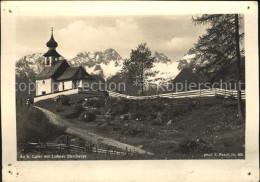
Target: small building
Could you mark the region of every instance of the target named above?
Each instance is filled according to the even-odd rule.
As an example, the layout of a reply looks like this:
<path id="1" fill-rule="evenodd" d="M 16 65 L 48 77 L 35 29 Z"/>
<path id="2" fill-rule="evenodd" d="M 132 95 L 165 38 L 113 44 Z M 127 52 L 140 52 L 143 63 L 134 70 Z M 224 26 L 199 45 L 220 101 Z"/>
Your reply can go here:
<path id="1" fill-rule="evenodd" d="M 51 94 L 63 91 L 80 88 L 84 86 L 84 90 L 89 84 L 86 83 L 92 83 L 94 79 L 86 72 L 84 68 L 80 66 L 78 67 L 71 67 L 65 59 L 62 59 L 61 55 L 56 51 L 58 44 L 55 40 L 53 36 L 53 30 L 52 28 L 51 36 L 50 40 L 45 45 L 50 49 L 43 55 L 45 58 L 45 66 L 43 70 L 39 74 L 36 78 L 36 96 L 40 96 L 48 94 Z"/>

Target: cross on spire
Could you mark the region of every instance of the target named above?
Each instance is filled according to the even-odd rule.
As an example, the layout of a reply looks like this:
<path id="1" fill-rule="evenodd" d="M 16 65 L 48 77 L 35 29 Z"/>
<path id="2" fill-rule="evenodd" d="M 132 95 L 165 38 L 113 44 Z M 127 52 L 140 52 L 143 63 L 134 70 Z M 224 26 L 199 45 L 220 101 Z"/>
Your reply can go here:
<path id="1" fill-rule="evenodd" d="M 48 41 L 46 45 L 47 45 L 47 47 L 51 48 L 55 48 L 59 45 L 58 44 L 54 39 L 53 34 L 53 27 L 51 27 L 51 37 L 49 41 Z"/>

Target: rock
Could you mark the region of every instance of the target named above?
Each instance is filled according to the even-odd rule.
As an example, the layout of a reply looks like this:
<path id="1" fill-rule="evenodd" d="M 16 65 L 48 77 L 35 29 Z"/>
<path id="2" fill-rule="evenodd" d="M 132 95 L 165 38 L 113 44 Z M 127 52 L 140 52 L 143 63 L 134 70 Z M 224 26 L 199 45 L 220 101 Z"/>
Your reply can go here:
<path id="1" fill-rule="evenodd" d="M 122 115 L 121 114 L 120 119 L 125 120 L 129 120 L 129 116 L 127 115 Z"/>
<path id="2" fill-rule="evenodd" d="M 169 120 L 167 123 L 167 125 L 171 125 L 172 124 L 172 120 Z"/>

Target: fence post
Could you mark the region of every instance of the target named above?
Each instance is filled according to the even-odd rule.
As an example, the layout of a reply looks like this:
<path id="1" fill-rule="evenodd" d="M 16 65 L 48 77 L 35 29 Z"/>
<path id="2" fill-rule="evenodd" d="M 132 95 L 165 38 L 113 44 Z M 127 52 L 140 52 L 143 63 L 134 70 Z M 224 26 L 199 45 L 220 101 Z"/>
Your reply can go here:
<path id="1" fill-rule="evenodd" d="M 113 155 L 114 153 L 114 147 L 113 149 Z"/>
<path id="2" fill-rule="evenodd" d="M 22 97 L 20 100 L 21 104 L 20 102 L 21 106 L 21 108 L 23 104 L 22 103 Z"/>
<path id="3" fill-rule="evenodd" d="M 69 136 L 67 134 L 66 139 L 66 145 L 69 146 L 70 145 L 69 140 Z"/>
<path id="4" fill-rule="evenodd" d="M 39 138 L 38 142 L 39 146 L 39 152 L 41 152 L 41 143 Z"/>
<path id="5" fill-rule="evenodd" d="M 96 152 L 98 155 L 97 144 L 96 146 Z"/>
<path id="6" fill-rule="evenodd" d="M 201 87 L 200 90 L 200 96 L 198 97 L 201 97 Z"/>
<path id="7" fill-rule="evenodd" d="M 89 142 L 89 148 L 91 155 L 93 152 L 93 150 L 91 144 Z"/>
<path id="8" fill-rule="evenodd" d="M 126 148 L 126 155 L 128 155 L 127 146 Z"/>
<path id="9" fill-rule="evenodd" d="M 61 156 L 61 143 L 60 145 L 60 152 L 59 150 Z"/>
<path id="10" fill-rule="evenodd" d="M 85 152 L 87 155 L 88 151 L 88 147 L 89 146 L 85 145 Z"/>

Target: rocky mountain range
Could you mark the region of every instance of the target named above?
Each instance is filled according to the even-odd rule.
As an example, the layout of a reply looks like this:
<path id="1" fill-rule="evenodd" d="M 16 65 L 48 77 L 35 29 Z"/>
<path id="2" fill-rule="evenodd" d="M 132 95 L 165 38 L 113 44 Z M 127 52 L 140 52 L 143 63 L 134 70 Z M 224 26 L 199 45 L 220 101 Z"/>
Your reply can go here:
<path id="1" fill-rule="evenodd" d="M 104 51 L 88 52 L 84 51 L 79 53 L 73 58 L 67 61 L 72 66 L 81 66 L 86 69 L 89 74 L 98 75 L 102 77 L 106 80 L 110 79 L 113 76 L 117 75 L 121 71 L 123 64 L 123 59 L 115 50 L 110 48 Z M 18 79 L 22 77 L 22 78 L 27 80 L 34 81 L 36 77 L 43 68 L 44 66 L 44 59 L 43 54 L 39 53 L 29 55 L 25 56 L 16 62 L 16 76 Z M 165 54 L 156 52 L 154 53 L 155 59 L 154 67 L 151 69 L 157 73 L 152 77 L 148 78 L 149 82 L 154 83 L 158 83 L 156 82 L 163 81 L 171 80 L 180 72 L 177 68 L 179 62 L 174 62 L 169 59 Z"/>

